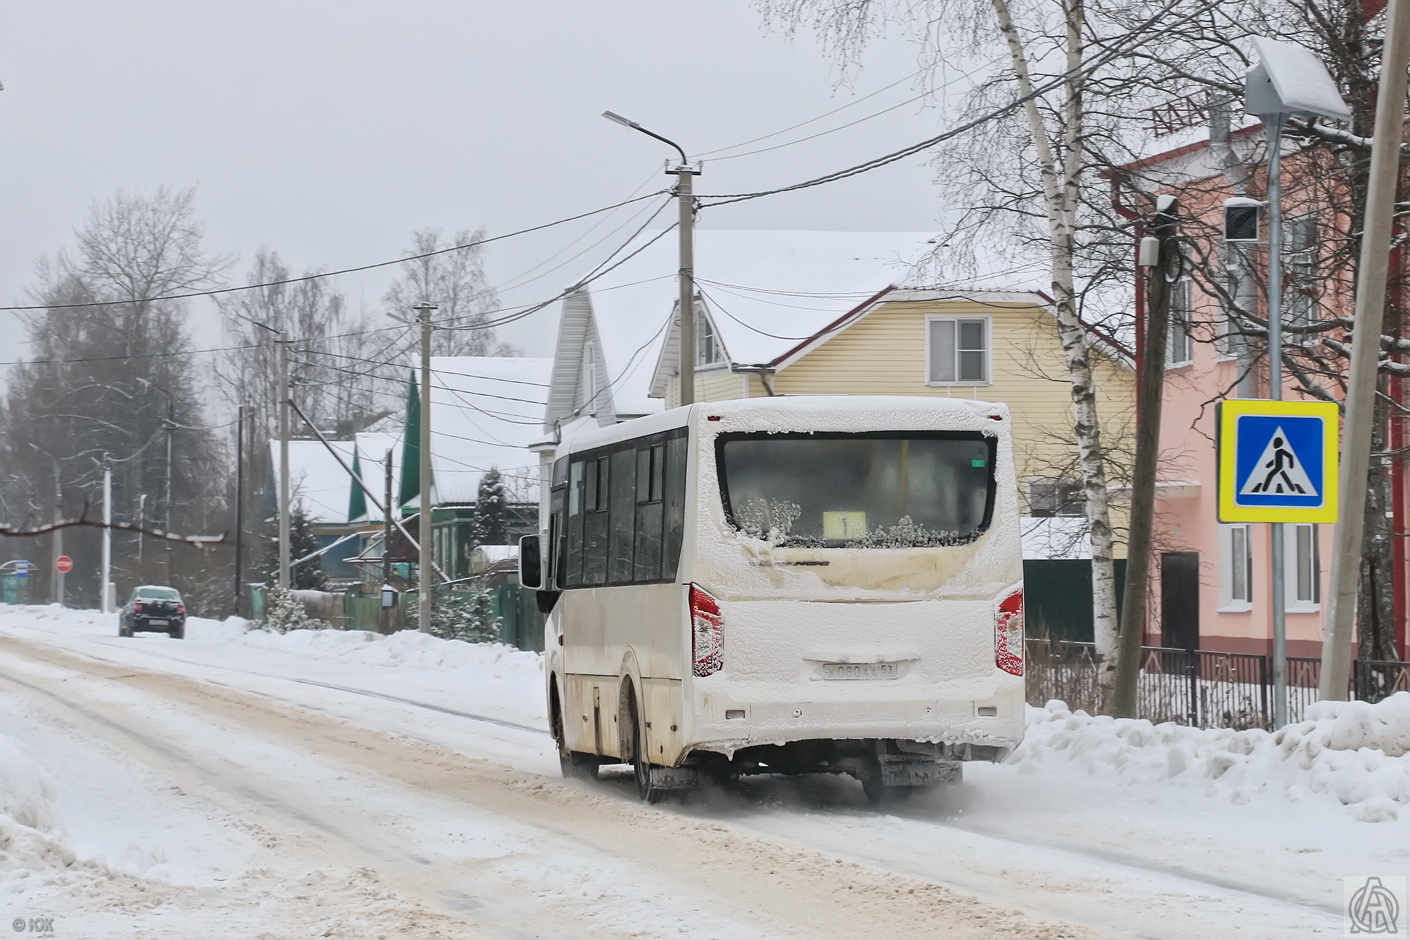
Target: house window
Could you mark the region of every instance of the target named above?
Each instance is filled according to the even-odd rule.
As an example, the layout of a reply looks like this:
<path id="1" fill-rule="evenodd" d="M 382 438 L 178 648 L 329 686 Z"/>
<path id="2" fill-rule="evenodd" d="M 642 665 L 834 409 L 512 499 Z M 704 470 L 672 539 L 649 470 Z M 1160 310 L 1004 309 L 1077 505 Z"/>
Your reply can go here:
<path id="1" fill-rule="evenodd" d="M 1192 329 L 1193 310 L 1190 277 L 1183 277 L 1170 287 L 1169 331 L 1167 347 L 1167 366 L 1187 365 L 1193 362 L 1194 340 Z"/>
<path id="2" fill-rule="evenodd" d="M 583 362 L 583 385 L 585 405 L 590 414 L 595 412 L 597 392 L 595 343 L 588 342 L 584 345 Z"/>
<path id="3" fill-rule="evenodd" d="M 1283 251 L 1286 280 L 1283 293 L 1285 326 L 1295 329 L 1312 325 L 1318 318 L 1318 290 L 1317 271 L 1318 251 L 1317 218 L 1315 214 L 1306 214 L 1287 220 Z M 1293 333 L 1287 338 L 1293 342 L 1308 342 L 1307 334 Z"/>
<path id="4" fill-rule="evenodd" d="M 1244 524 L 1220 525 L 1220 607 L 1226 610 L 1247 610 L 1251 608 L 1252 586 L 1251 526 Z"/>
<path id="5" fill-rule="evenodd" d="M 1080 517 L 1085 515 L 1085 501 L 1083 484 L 1076 480 L 1050 479 L 1035 479 L 1028 482 L 1028 512 L 1031 517 Z"/>
<path id="6" fill-rule="evenodd" d="M 967 318 L 933 316 L 927 318 L 927 385 L 980 385 L 989 383 L 989 321 L 987 317 Z"/>
<path id="7" fill-rule="evenodd" d="M 695 315 L 695 332 L 696 362 L 698 368 L 722 362 L 724 358 L 722 349 L 709 318 L 697 311 Z"/>
<path id="8" fill-rule="evenodd" d="M 1317 526 L 1308 524 L 1290 524 L 1283 527 L 1285 549 L 1284 553 L 1286 609 L 1290 611 L 1316 611 L 1320 604 L 1320 552 Z"/>

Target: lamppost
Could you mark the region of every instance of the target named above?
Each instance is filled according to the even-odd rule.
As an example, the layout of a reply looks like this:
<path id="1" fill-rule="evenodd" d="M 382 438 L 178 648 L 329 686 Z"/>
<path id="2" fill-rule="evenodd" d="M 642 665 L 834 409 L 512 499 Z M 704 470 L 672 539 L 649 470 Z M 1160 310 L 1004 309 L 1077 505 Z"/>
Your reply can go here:
<path id="1" fill-rule="evenodd" d="M 166 432 L 165 465 L 164 480 L 163 531 L 169 533 L 172 496 L 173 442 L 173 432 L 177 426 L 174 417 L 174 397 L 169 389 L 160 384 L 149 379 L 138 379 L 146 386 L 159 391 L 167 397 L 167 414 L 162 424 Z M 167 584 L 171 583 L 172 544 L 168 539 L 164 561 L 165 574 L 164 578 Z"/>
<path id="2" fill-rule="evenodd" d="M 680 405 L 688 405 L 694 402 L 694 376 L 695 362 L 693 237 L 694 217 L 693 176 L 700 175 L 701 169 L 691 166 L 684 150 L 673 141 L 611 111 L 603 111 L 603 117 L 669 145 L 679 153 L 680 163 L 673 169 L 668 167 L 665 172 L 678 178 L 680 255 L 679 270 Z"/>
<path id="3" fill-rule="evenodd" d="M 1245 112 L 1258 117 L 1265 124 L 1268 150 L 1268 303 L 1269 399 L 1282 399 L 1282 230 L 1280 165 L 1282 129 L 1290 116 L 1324 117 L 1344 121 L 1352 116 L 1323 63 L 1310 51 L 1292 44 L 1257 37 L 1253 39 L 1261 63 L 1247 70 Z M 1279 728 L 1287 722 L 1285 570 L 1285 551 L 1283 523 L 1271 523 L 1271 594 L 1273 639 L 1274 725 Z"/>

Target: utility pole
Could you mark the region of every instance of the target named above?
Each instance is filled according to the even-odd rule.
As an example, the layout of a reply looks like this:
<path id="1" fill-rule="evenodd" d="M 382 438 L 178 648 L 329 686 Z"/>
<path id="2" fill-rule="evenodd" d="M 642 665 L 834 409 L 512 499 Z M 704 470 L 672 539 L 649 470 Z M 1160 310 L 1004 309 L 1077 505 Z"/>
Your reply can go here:
<path id="1" fill-rule="evenodd" d="M 383 590 L 390 584 L 391 574 L 392 516 L 393 460 L 393 451 L 389 448 L 386 452 L 384 461 L 385 485 L 383 545 L 382 578 Z M 390 608 L 380 608 L 381 622 L 381 633 L 389 633 L 393 615 Z"/>
<path id="2" fill-rule="evenodd" d="M 175 427 L 174 414 L 174 399 L 168 391 L 168 413 L 166 423 L 166 452 L 164 514 L 163 528 L 166 533 L 170 533 L 172 493 L 173 449 L 173 435 Z M 173 545 L 171 541 L 166 540 L 164 564 L 165 570 L 165 582 L 171 585 L 172 575 L 171 569 Z"/>
<path id="3" fill-rule="evenodd" d="M 678 313 L 679 318 L 680 402 L 682 406 L 694 403 L 695 338 L 694 323 L 694 293 L 693 230 L 694 222 L 693 176 L 701 174 L 701 168 L 691 166 L 685 151 L 673 141 L 645 128 L 636 122 L 610 111 L 605 111 L 602 116 L 616 123 L 638 131 L 676 149 L 681 161 L 674 169 L 668 168 L 665 173 L 677 176 L 678 183 L 676 192 L 679 200 L 679 290 Z"/>
<path id="4" fill-rule="evenodd" d="M 278 337 L 279 351 L 278 359 L 280 374 L 279 426 L 280 440 L 279 519 L 278 527 L 279 553 L 279 587 L 287 591 L 290 586 L 290 479 L 289 456 L 289 401 L 291 396 L 289 382 L 288 333 L 281 330 Z"/>
<path id="5" fill-rule="evenodd" d="M 107 453 L 105 454 L 103 464 L 103 521 L 104 525 L 101 556 L 100 607 L 103 614 L 112 613 L 112 598 L 110 594 L 111 562 L 111 541 L 112 505 L 111 468 Z"/>
<path id="6" fill-rule="evenodd" d="M 58 559 L 64 555 L 63 540 L 63 529 L 55 527 L 52 542 L 53 556 L 52 560 L 54 581 L 53 602 L 61 606 L 64 604 L 65 574 L 58 569 Z M 54 466 L 54 503 L 53 522 L 56 527 L 61 523 L 61 511 L 62 495 L 60 470 L 57 460 Z"/>
<path id="7" fill-rule="evenodd" d="M 421 326 L 421 376 L 419 449 L 419 508 L 420 520 L 418 528 L 419 553 L 418 574 L 418 629 L 424 633 L 430 633 L 433 596 L 434 555 L 433 550 L 433 517 L 431 447 L 431 313 L 439 308 L 435 304 L 423 303 L 416 308 Z"/>
<path id="8" fill-rule="evenodd" d="M 1115 717 L 1137 718 L 1137 691 L 1141 649 L 1148 601 L 1148 578 L 1152 548 L 1154 502 L 1159 458 L 1159 443 L 1172 288 L 1181 275 L 1182 259 L 1177 237 L 1178 201 L 1175 196 L 1159 196 L 1152 237 L 1141 239 L 1140 264 L 1151 269 L 1146 281 L 1149 294 L 1138 400 L 1136 449 L 1132 483 L 1127 565 L 1112 712 Z"/>
<path id="9" fill-rule="evenodd" d="M 1376 109 L 1355 306 L 1352 349 L 1345 410 L 1339 498 L 1340 504 L 1332 563 L 1328 610 L 1324 629 L 1319 694 L 1322 700 L 1345 700 L 1351 655 L 1352 630 L 1360 581 L 1365 504 L 1384 307 L 1404 119 L 1403 111 L 1410 58 L 1410 11 L 1403 0 L 1390 0 Z"/>
<path id="10" fill-rule="evenodd" d="M 690 405 L 695 401 L 694 382 L 696 347 L 694 316 L 694 294 L 693 230 L 694 222 L 693 178 L 700 171 L 689 166 L 682 151 L 682 164 L 666 173 L 677 175 L 677 190 L 679 202 L 679 325 L 680 343 L 680 405 Z"/>
<path id="11" fill-rule="evenodd" d="M 235 522 L 233 589 L 233 614 L 238 616 L 241 612 L 243 524 L 245 407 L 242 403 L 237 409 L 237 416 Z"/>

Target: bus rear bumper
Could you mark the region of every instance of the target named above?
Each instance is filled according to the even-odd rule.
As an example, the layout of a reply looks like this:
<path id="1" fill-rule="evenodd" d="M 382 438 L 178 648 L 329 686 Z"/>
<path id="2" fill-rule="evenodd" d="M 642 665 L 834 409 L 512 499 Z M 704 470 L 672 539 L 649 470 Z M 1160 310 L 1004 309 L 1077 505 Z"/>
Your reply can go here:
<path id="1" fill-rule="evenodd" d="M 987 699 L 957 701 L 907 700 L 835 702 L 802 701 L 734 702 L 715 695 L 701 696 L 682 744 L 684 752 L 713 752 L 731 759 L 737 751 L 760 746 L 783 746 L 801 742 L 855 742 L 884 740 L 941 746 L 937 754 L 948 760 L 1002 761 L 1022 742 L 1024 729 L 1024 703 L 1021 685 Z"/>

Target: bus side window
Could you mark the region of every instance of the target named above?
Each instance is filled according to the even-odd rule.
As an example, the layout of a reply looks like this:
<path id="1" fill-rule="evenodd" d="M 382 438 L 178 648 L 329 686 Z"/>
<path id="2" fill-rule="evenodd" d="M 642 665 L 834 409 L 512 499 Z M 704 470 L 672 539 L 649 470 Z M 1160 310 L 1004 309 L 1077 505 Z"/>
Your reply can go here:
<path id="1" fill-rule="evenodd" d="M 582 585 L 582 563 L 584 516 L 583 512 L 584 492 L 584 463 L 580 459 L 571 463 L 569 490 L 569 508 L 564 559 L 560 571 L 560 579 L 563 587 L 578 587 Z"/>
<path id="2" fill-rule="evenodd" d="M 661 580 L 661 556 L 663 513 L 661 483 L 664 474 L 665 444 L 641 446 L 637 451 L 637 473 L 636 540 L 634 556 L 634 580 L 638 582 L 652 582 Z"/>
<path id="3" fill-rule="evenodd" d="M 630 584 L 633 579 L 633 539 L 635 528 L 635 449 L 630 444 L 623 448 L 615 451 L 611 454 L 610 491 L 610 527 L 609 575 L 611 584 Z"/>
<path id="4" fill-rule="evenodd" d="M 686 463 L 688 451 L 688 437 L 682 433 L 668 439 L 665 449 L 664 484 L 663 492 L 664 510 L 664 538 L 661 579 L 667 581 L 676 580 L 681 551 L 685 516 Z"/>
<path id="5" fill-rule="evenodd" d="M 594 586 L 605 584 L 607 579 L 608 545 L 609 535 L 608 486 L 610 477 L 607 456 L 602 456 L 588 462 L 586 467 L 584 516 L 583 521 L 582 578 L 583 585 Z"/>
<path id="6" fill-rule="evenodd" d="M 544 590 L 557 590 L 563 587 L 564 554 L 566 550 L 566 541 L 564 525 L 566 513 L 567 494 L 565 485 L 560 484 L 551 489 L 549 503 L 550 507 L 547 540 L 542 549 L 546 572 Z"/>

